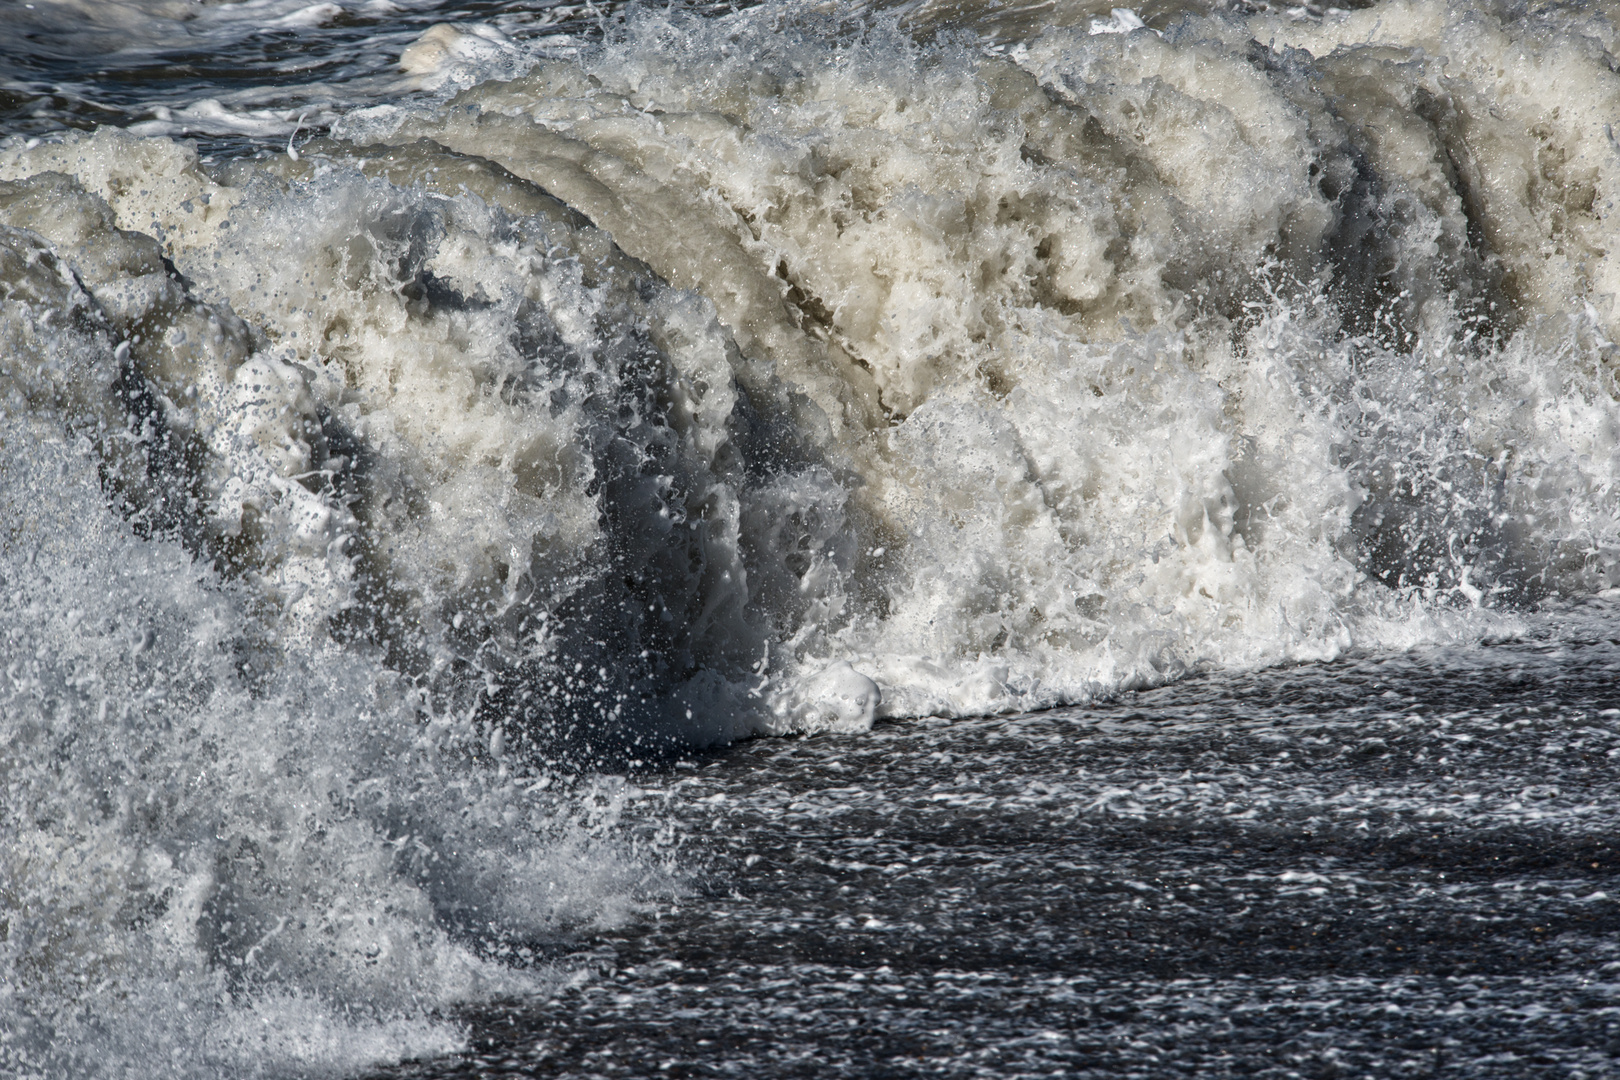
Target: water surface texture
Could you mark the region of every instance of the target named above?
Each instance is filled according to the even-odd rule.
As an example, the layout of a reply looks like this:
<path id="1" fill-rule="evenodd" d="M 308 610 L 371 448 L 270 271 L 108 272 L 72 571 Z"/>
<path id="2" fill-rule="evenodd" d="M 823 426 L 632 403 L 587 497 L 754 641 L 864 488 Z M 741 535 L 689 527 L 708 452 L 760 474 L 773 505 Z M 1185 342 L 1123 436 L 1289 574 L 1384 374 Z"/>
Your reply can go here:
<path id="1" fill-rule="evenodd" d="M 1603 4 L 1382 3 L 1354 10 L 1208 4 L 773 3 L 648 9 L 533 3 L 49 0 L 0 9 L 0 1065 L 22 1076 L 356 1076 L 381 1067 L 440 1073 L 1119 1075 L 1605 1075 L 1610 1065 L 1615 594 L 1620 581 L 1617 10 Z"/>
<path id="2" fill-rule="evenodd" d="M 696 760 L 645 786 L 640 811 L 652 823 L 674 814 L 700 847 L 706 872 L 690 893 L 638 923 L 578 943 L 599 976 L 548 997 L 476 1010 L 476 1034 L 466 1056 L 387 1076 L 1062 1076 L 1610 1076 L 1620 1042 L 1620 943 L 1612 894 L 1617 863 L 1610 777 L 1620 738 L 1615 645 L 1567 625 L 1537 641 L 1480 650 L 1435 650 L 1242 676 L 1201 678 L 1100 706 L 1004 719 L 886 725 L 867 735 L 757 742 L 717 760 Z"/>

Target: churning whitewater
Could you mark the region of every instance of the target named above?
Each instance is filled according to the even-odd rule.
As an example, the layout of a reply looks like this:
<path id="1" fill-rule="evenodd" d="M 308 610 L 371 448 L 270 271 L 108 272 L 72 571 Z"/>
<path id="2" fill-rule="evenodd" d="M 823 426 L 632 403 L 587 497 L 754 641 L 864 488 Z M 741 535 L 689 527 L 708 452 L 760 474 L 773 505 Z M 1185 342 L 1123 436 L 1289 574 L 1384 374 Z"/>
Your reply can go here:
<path id="1" fill-rule="evenodd" d="M 443 1007 L 569 978 L 529 946 L 681 888 L 668 841 L 615 827 L 631 787 L 593 771 L 753 735 L 867 730 L 878 717 L 971 716 L 1081 702 L 1185 674 L 1512 633 L 1532 605 L 1620 584 L 1619 244 L 1620 86 L 1611 6 L 1386 3 L 1355 12 L 1161 11 L 1152 20 L 1082 4 L 987 10 L 921 3 L 879 12 L 779 2 L 724 15 L 639 11 L 594 37 L 514 39 L 483 23 L 433 25 L 340 108 L 293 107 L 232 122 L 223 106 L 131 108 L 120 126 L 21 134 L 0 145 L 0 829 L 0 1067 L 28 1076 L 336 1073 L 457 1045 Z M 247 150 L 199 152 L 187 115 L 267 140 Z"/>

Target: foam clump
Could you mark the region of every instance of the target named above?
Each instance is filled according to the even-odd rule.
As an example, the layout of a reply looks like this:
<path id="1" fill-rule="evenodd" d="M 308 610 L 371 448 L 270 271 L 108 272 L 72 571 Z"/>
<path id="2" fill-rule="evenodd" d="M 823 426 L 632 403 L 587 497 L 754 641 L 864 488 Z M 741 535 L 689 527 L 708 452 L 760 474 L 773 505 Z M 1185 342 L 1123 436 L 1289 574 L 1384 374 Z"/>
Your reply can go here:
<path id="1" fill-rule="evenodd" d="M 795 726 L 804 730 L 855 733 L 869 730 L 881 700 L 880 688 L 872 679 L 854 669 L 847 661 L 839 661 L 805 681 Z"/>
<path id="2" fill-rule="evenodd" d="M 499 60 L 510 56 L 516 46 L 495 27 L 484 24 L 468 24 L 460 27 L 440 22 L 424 31 L 400 54 L 399 67 L 419 80 L 419 85 L 430 88 L 439 85 L 452 76 L 455 67 Z"/>

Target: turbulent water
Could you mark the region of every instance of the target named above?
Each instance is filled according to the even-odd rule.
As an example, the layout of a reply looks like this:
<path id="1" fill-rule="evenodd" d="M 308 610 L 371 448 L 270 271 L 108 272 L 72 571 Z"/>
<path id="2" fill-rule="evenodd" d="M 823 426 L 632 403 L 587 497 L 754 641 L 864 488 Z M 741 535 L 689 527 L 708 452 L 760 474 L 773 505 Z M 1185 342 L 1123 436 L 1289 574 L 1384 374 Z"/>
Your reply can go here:
<path id="1" fill-rule="evenodd" d="M 834 733 L 828 745 L 889 746 L 887 719 L 976 717 L 1090 703 L 1194 676 L 1386 653 L 1560 634 L 1556 613 L 1620 585 L 1620 261 L 1612 205 L 1620 193 L 1620 10 L 1607 5 L 1381 3 L 1359 10 L 1187 5 L 764 4 L 748 8 L 624 9 L 515 3 L 6 0 L 0 22 L 0 1066 L 21 1076 L 338 1074 L 463 1046 L 462 1005 L 563 993 L 600 973 L 580 944 L 689 896 L 700 864 L 691 814 L 644 810 L 678 758 L 753 735 Z M 762 809 L 752 833 L 792 825 Z M 1063 754 L 1089 738 L 1057 726 Z"/>

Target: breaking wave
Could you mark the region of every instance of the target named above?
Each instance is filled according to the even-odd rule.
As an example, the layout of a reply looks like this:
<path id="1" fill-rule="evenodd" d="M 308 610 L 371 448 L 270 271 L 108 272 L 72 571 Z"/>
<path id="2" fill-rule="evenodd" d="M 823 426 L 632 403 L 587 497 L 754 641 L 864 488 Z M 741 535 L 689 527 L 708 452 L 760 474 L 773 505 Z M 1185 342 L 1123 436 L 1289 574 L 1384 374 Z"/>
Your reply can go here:
<path id="1" fill-rule="evenodd" d="M 1616 585 L 1620 530 L 1613 202 L 1620 179 L 1615 33 L 1606 8 L 1389 4 L 1319 17 L 1189 11 L 1152 20 L 1087 6 L 939 13 L 925 3 L 873 14 L 777 3 L 722 17 L 640 12 L 590 46 L 517 45 L 486 26 L 435 26 L 404 53 L 404 82 L 310 140 L 216 158 L 151 126 L 14 139 L 0 151 L 0 609 L 4 609 L 4 985 L 13 990 L 1 1059 L 47 1073 L 148 1070 L 152 1046 L 179 1054 L 173 1075 L 343 1069 L 455 1045 L 445 1005 L 565 977 L 511 952 L 674 887 L 663 854 L 612 824 L 630 789 L 589 772 L 756 734 L 863 730 L 880 716 L 965 715 L 1066 704 L 1216 666 L 1250 666 L 1511 631 L 1527 607 Z"/>

